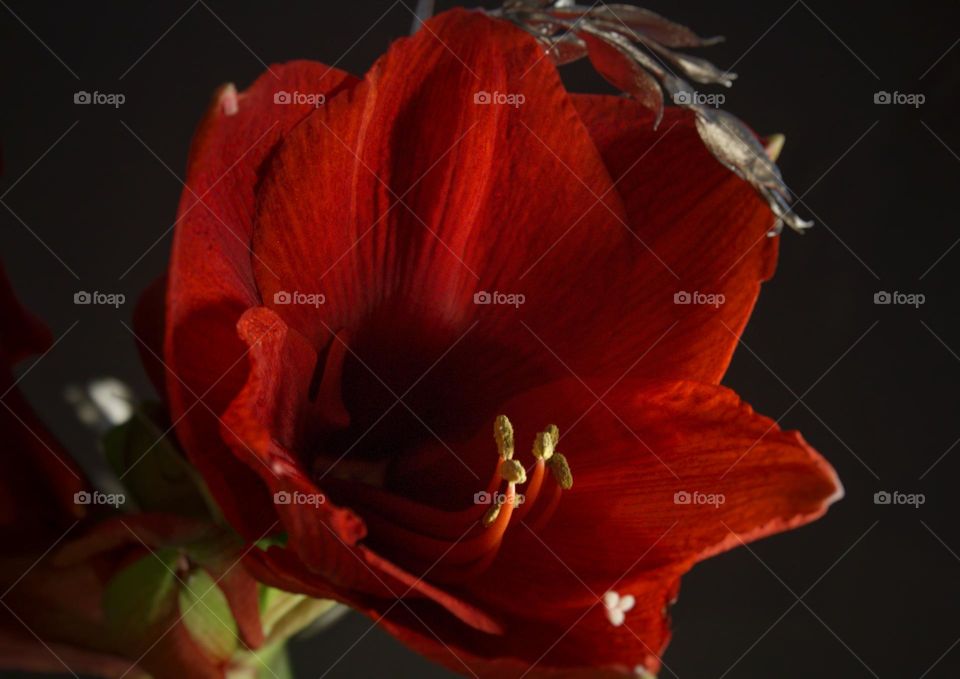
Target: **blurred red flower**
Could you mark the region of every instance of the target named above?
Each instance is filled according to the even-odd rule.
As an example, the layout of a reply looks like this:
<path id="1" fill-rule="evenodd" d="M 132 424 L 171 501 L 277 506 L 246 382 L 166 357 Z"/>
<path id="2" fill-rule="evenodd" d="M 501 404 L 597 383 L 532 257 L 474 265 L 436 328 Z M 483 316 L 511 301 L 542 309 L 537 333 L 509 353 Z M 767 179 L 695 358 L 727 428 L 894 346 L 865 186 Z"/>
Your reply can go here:
<path id="1" fill-rule="evenodd" d="M 485 676 L 568 673 L 562 676 L 656 672 L 669 635 L 667 611 L 682 575 L 696 562 L 741 543 L 813 521 L 841 494 L 833 469 L 795 433 L 784 432 L 719 385 L 760 288 L 774 270 L 778 239 L 765 237 L 774 217 L 750 186 L 715 161 L 698 137 L 692 113 L 669 108 L 659 128 L 641 105 L 620 97 L 571 95 L 533 38 L 508 23 L 459 9 L 432 19 L 415 37 L 396 42 L 362 80 L 320 63 L 274 65 L 245 92 L 222 87 L 196 134 L 177 226 L 166 300 L 165 389 L 179 438 L 231 522 L 250 541 L 258 538 L 279 518 L 285 542 L 254 553 L 248 565 L 269 584 L 347 602 L 373 616 L 406 643 L 455 669 Z M 490 436 L 499 413 L 513 420 L 515 444 Z M 494 510 L 484 502 L 498 492 L 525 497 Z M 525 452 L 540 432 L 536 458 Z"/>
<path id="2" fill-rule="evenodd" d="M 18 388 L 12 369 L 15 363 L 49 349 L 52 339 L 46 327 L 19 304 L 0 265 L 0 417 L 0 435 L 4 464 L 0 482 L 0 603 L 0 669 L 76 673 L 101 676 L 218 678 L 224 676 L 225 661 L 205 653 L 190 633 L 178 607 L 176 586 L 164 592 L 134 586 L 128 589 L 115 579 L 139 561 L 171 580 L 186 576 L 186 569 L 176 574 L 154 559 L 168 545 L 185 544 L 207 537 L 208 524 L 173 515 L 143 514 L 108 517 L 88 504 L 94 488 L 30 407 Z M 257 585 L 243 566 L 212 571 L 229 602 L 243 640 L 253 648 L 264 640 L 257 611 Z M 110 597 L 120 598 L 121 618 L 106 611 Z M 116 596 L 109 594 L 112 584 L 117 583 Z"/>

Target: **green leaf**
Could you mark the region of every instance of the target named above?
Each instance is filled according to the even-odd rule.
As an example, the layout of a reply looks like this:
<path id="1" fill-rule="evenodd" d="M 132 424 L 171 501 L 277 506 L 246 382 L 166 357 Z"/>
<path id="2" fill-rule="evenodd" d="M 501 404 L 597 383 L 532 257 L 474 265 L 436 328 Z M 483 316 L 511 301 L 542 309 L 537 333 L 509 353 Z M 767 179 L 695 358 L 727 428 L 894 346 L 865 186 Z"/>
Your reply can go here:
<path id="1" fill-rule="evenodd" d="M 288 541 L 288 536 L 285 532 L 275 535 L 266 537 L 261 539 L 255 543 L 256 547 L 261 550 L 266 551 L 273 547 L 286 548 Z"/>
<path id="2" fill-rule="evenodd" d="M 180 554 L 176 549 L 166 548 L 145 556 L 121 570 L 108 583 L 104 595 L 104 610 L 108 627 L 116 637 L 127 639 L 142 639 L 160 622 L 170 617 L 175 610 L 177 582 L 175 573 L 180 560 Z"/>
<path id="3" fill-rule="evenodd" d="M 180 613 L 183 617 L 183 621 L 195 641 L 212 657 L 218 660 L 226 660 L 232 657 L 239 647 L 239 640 L 237 626 L 225 596 L 211 576 L 202 570 L 197 570 L 190 575 L 186 585 L 180 591 L 179 599 Z"/>
<path id="4" fill-rule="evenodd" d="M 103 448 L 110 465 L 120 477 L 138 507 L 143 511 L 154 511 L 192 517 L 219 517 L 219 511 L 198 474 L 185 459 L 167 433 L 166 429 L 157 424 L 162 420 L 162 409 L 155 404 L 144 403 L 140 406 L 131 419 L 107 432 L 102 441 Z"/>
<path id="5" fill-rule="evenodd" d="M 318 629 L 335 621 L 345 609 L 343 605 L 334 600 L 313 598 L 306 595 L 292 593 L 266 586 L 261 584 L 260 599 L 260 612 L 261 622 L 266 638 L 266 645 L 281 643 L 308 628 Z"/>
<path id="6" fill-rule="evenodd" d="M 183 544 L 182 546 L 192 562 L 217 569 L 228 570 L 237 562 L 246 544 L 242 538 L 230 528 L 215 527 L 210 528 L 203 536 L 197 539 Z"/>
<path id="7" fill-rule="evenodd" d="M 293 679 L 293 674 L 286 648 L 282 642 L 256 651 L 242 651 L 235 656 L 226 672 L 226 679 Z"/>
<path id="8" fill-rule="evenodd" d="M 292 679 L 294 675 L 287 651 L 285 646 L 282 643 L 271 659 L 265 659 L 261 656 L 265 661 L 270 669 L 264 668 L 260 675 L 262 679 L 266 679 L 270 677 L 277 679 Z"/>

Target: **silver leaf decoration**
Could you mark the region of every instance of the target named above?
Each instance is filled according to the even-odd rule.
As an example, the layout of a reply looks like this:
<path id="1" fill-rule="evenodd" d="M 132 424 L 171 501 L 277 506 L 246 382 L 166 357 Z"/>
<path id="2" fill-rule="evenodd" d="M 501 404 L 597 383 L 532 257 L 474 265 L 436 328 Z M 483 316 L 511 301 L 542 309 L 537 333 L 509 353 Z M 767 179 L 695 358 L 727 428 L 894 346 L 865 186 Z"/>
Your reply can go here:
<path id="1" fill-rule="evenodd" d="M 658 126 L 662 118 L 664 103 L 663 92 L 657 80 L 633 58 L 628 47 L 605 39 L 604 33 L 595 33 L 591 30 L 585 30 L 583 34 L 592 65 L 610 84 L 629 95 L 655 113 L 654 129 Z"/>
<path id="2" fill-rule="evenodd" d="M 606 80 L 653 112 L 655 130 L 662 117 L 665 100 L 695 112 L 697 130 L 706 147 L 720 163 L 749 183 L 768 204 L 776 219 L 769 235 L 780 235 L 784 224 L 799 233 L 813 225 L 798 216 L 790 206 L 790 193 L 777 166 L 751 131 L 736 116 L 702 103 L 690 81 L 702 84 L 730 86 L 737 75 L 721 70 L 706 60 L 677 52 L 676 48 L 709 46 L 723 40 L 718 37 L 702 38 L 688 28 L 643 8 L 622 4 L 603 4 L 590 7 L 575 4 L 575 0 L 508 0 L 502 8 L 491 13 L 513 22 L 533 35 L 557 64 L 566 64 L 586 57 Z"/>
<path id="3" fill-rule="evenodd" d="M 562 65 L 576 61 L 588 56 L 588 47 L 586 42 L 574 32 L 567 32 L 558 37 L 538 36 L 538 40 L 551 55 L 556 65 Z"/>

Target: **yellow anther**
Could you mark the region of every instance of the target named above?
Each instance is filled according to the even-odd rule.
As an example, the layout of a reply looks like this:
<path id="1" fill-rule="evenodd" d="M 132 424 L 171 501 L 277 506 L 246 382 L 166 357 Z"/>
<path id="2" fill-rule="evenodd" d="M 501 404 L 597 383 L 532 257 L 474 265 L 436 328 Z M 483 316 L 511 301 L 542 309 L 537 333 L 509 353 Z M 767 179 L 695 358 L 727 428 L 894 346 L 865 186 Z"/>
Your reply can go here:
<path id="1" fill-rule="evenodd" d="M 550 436 L 552 440 L 554 447 L 559 443 L 559 430 L 556 424 L 550 424 L 546 429 L 546 431 Z"/>
<path id="2" fill-rule="evenodd" d="M 483 526 L 486 528 L 490 527 L 496 520 L 500 514 L 501 506 L 500 502 L 498 500 L 488 508 L 483 517 L 482 522 Z"/>
<path id="3" fill-rule="evenodd" d="M 514 451 L 514 432 L 512 424 L 506 415 L 498 415 L 495 420 L 494 427 L 494 437 L 497 444 L 499 454 L 502 459 L 509 460 L 513 457 Z"/>
<path id="4" fill-rule="evenodd" d="M 549 430 L 539 433 L 535 438 L 533 448 L 533 454 L 536 459 L 545 461 L 550 459 L 553 455 L 555 450 L 555 442 Z"/>
<path id="5" fill-rule="evenodd" d="M 556 453 L 549 459 L 548 464 L 555 479 L 563 490 L 568 490 L 572 488 L 573 482 L 572 472 L 566 459 L 561 453 Z"/>
<path id="6" fill-rule="evenodd" d="M 500 464 L 499 470 L 501 478 L 508 482 L 521 484 L 526 481 L 526 472 L 523 466 L 519 461 L 510 459 L 505 459 Z"/>

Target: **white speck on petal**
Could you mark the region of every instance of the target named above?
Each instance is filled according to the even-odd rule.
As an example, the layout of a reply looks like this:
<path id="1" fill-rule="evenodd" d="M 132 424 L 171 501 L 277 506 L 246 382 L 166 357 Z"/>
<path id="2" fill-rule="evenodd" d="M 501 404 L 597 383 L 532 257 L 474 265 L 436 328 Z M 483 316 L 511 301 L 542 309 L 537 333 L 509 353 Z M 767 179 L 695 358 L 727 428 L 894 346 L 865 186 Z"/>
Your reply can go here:
<path id="1" fill-rule="evenodd" d="M 233 116 L 239 111 L 238 93 L 234 84 L 231 83 L 224 86 L 220 93 L 220 105 L 222 113 L 227 116 Z"/>
<path id="2" fill-rule="evenodd" d="M 606 611 L 607 618 L 615 628 L 623 624 L 625 620 L 625 613 L 631 610 L 635 605 L 635 599 L 632 595 L 628 595 L 621 597 L 616 591 L 607 591 L 603 597 L 603 601 Z"/>
<path id="3" fill-rule="evenodd" d="M 612 609 L 616 608 L 620 598 L 616 592 L 612 591 L 609 591 L 604 594 L 603 599 L 604 604 L 607 609 Z"/>

